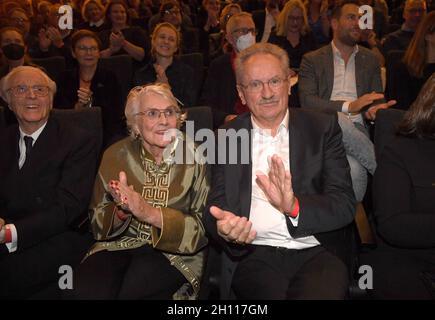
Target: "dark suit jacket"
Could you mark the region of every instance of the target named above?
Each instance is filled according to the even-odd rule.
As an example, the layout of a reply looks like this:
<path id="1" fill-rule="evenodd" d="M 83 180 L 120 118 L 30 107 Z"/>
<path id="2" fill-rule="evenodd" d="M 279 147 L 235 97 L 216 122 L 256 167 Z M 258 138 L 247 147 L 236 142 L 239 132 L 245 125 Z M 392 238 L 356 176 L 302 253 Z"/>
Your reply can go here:
<path id="1" fill-rule="evenodd" d="M 208 74 L 204 86 L 200 101 L 200 104 L 210 106 L 213 108 L 213 114 L 215 127 L 216 127 L 222 124 L 226 116 L 230 114 L 235 114 L 234 108 L 238 96 L 237 94 L 235 74 L 232 68 L 231 61 L 231 53 L 227 53 L 212 61 L 208 69 Z"/>
<path id="2" fill-rule="evenodd" d="M 117 77 L 112 71 L 98 67 L 92 80 L 90 88 L 93 93 L 92 101 L 92 105 L 100 107 L 102 112 L 104 146 L 107 146 L 116 141 L 126 136 L 124 120 L 124 107 L 122 103 L 121 90 Z M 75 104 L 78 100 L 77 91 L 80 85 L 79 69 L 75 68 L 61 73 L 57 81 L 58 85 L 54 103 L 54 107 L 60 109 L 73 109 Z"/>
<path id="3" fill-rule="evenodd" d="M 0 179 L 2 183 L 0 187 L 0 216 L 8 223 L 14 224 L 17 230 L 18 238 L 18 252 L 25 250 L 51 237 L 68 230 L 72 222 L 86 211 L 90 197 L 95 175 L 97 156 L 97 148 L 95 140 L 86 132 L 59 122 L 55 119 L 49 118 L 46 126 L 32 148 L 31 154 L 20 170 L 18 166 L 19 152 L 18 144 L 19 140 L 19 131 L 17 125 L 7 127 L 0 135 L 0 142 L 3 152 L 0 162 Z"/>
<path id="4" fill-rule="evenodd" d="M 341 111 L 342 107 L 343 101 L 330 101 L 330 97 L 333 89 L 334 79 L 334 67 L 332 45 L 330 44 L 312 52 L 305 54 L 300 65 L 299 76 L 299 94 L 301 107 L 306 107 L 324 109 L 328 109 L 334 111 Z M 355 72 L 357 95 L 359 97 L 367 93 L 374 91 L 379 93 L 383 92 L 380 66 L 377 58 L 371 51 L 359 45 L 359 50 L 355 58 Z"/>
<path id="5" fill-rule="evenodd" d="M 336 114 L 332 115 L 313 112 L 309 110 L 289 109 L 290 163 L 293 190 L 300 203 L 300 214 L 297 228 L 293 226 L 288 218 L 287 225 L 292 237 L 296 238 L 314 235 L 323 246 L 344 260 L 350 239 L 346 226 L 353 220 L 355 208 L 355 199 L 352 187 L 349 167 L 342 142 L 342 134 L 337 122 Z M 204 216 L 204 224 L 207 231 L 225 251 L 223 271 L 221 283 L 223 298 L 228 298 L 231 286 L 232 277 L 236 267 L 238 259 L 249 253 L 249 246 L 239 246 L 230 244 L 225 241 L 217 234 L 216 221 L 209 211 L 210 206 L 214 205 L 240 216 L 249 217 L 251 200 L 252 162 L 250 158 L 249 164 L 218 164 L 213 167 L 212 188 L 209 194 L 208 204 Z M 244 129 L 252 129 L 250 114 L 244 114 L 227 124 L 225 128 Z M 228 150 L 226 146 L 220 145 L 218 151 L 226 148 L 226 154 L 237 152 L 239 159 L 242 152 L 250 152 L 238 139 L 237 150 Z"/>

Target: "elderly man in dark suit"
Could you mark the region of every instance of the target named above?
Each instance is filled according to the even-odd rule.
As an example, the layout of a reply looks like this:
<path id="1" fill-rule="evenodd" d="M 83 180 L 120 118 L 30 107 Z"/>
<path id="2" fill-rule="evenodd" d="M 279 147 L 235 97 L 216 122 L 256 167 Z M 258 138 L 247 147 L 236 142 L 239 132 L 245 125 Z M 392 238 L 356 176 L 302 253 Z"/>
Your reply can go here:
<path id="1" fill-rule="evenodd" d="M 0 288 L 0 298 L 27 298 L 44 289 L 51 283 L 56 283 L 59 278 L 59 268 L 63 265 L 73 266 L 80 261 L 89 245 L 90 238 L 71 230 L 76 219 L 86 212 L 93 184 L 97 159 L 97 146 L 94 138 L 82 130 L 59 121 L 49 116 L 57 86 L 48 76 L 39 69 L 27 66 L 14 68 L 1 82 L 1 94 L 17 117 L 18 125 L 10 126 L 0 133 L 0 143 L 3 151 L 0 160 L 0 255 L 0 273 L 2 277 Z"/>
<path id="2" fill-rule="evenodd" d="M 221 286 L 222 298 L 228 298 L 231 288 L 238 299 L 343 299 L 346 295 L 349 277 L 345 260 L 346 247 L 352 241 L 346 237 L 346 226 L 352 222 L 354 216 L 355 202 L 349 171 L 336 114 L 327 114 L 292 108 L 288 108 L 288 97 L 291 88 L 288 56 L 284 50 L 274 45 L 261 43 L 244 50 L 238 56 L 235 64 L 238 94 L 251 110 L 225 125 L 227 135 L 236 134 L 242 137 L 234 144 L 218 139 L 218 164 L 214 166 L 211 190 L 204 218 L 206 230 L 224 250 Z M 228 164 L 228 157 L 238 160 L 236 164 Z"/>
<path id="3" fill-rule="evenodd" d="M 333 40 L 330 44 L 305 55 L 302 60 L 299 72 L 299 92 L 301 107 L 306 108 L 314 108 L 334 112 L 339 112 L 338 119 L 343 132 L 344 143 L 351 167 L 355 193 L 359 202 L 364 197 L 367 181 L 366 169 L 373 175 L 376 165 L 373 145 L 369 138 L 365 120 L 374 120 L 377 110 L 390 107 L 395 104 L 395 101 L 385 102 L 383 91 L 380 66 L 377 58 L 370 50 L 357 45 L 361 33 L 359 22 L 358 1 L 343 1 L 333 10 L 331 24 L 333 31 Z"/>

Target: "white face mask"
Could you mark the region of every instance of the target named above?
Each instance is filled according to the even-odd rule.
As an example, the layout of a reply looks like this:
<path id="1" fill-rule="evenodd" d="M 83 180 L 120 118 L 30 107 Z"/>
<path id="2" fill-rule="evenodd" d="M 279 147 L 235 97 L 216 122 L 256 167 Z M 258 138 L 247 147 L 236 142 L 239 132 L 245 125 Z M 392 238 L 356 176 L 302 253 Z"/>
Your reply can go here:
<path id="1" fill-rule="evenodd" d="M 254 35 L 250 32 L 248 32 L 248 33 L 239 37 L 236 42 L 236 46 L 239 53 L 240 52 L 245 49 L 251 46 L 256 43 L 256 39 Z"/>

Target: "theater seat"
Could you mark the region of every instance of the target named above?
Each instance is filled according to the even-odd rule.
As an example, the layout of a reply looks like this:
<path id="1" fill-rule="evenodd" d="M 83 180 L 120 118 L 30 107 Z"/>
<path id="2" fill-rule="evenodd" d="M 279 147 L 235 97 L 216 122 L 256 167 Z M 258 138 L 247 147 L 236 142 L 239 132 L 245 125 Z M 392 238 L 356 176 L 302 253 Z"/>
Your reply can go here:
<path id="1" fill-rule="evenodd" d="M 60 56 L 53 56 L 53 57 L 34 59 L 33 58 L 31 62 L 45 69 L 45 71 L 50 78 L 54 81 L 56 81 L 61 72 L 63 72 L 66 68 L 66 62 L 64 57 Z"/>
<path id="2" fill-rule="evenodd" d="M 204 73 L 204 59 L 202 53 L 190 53 L 188 54 L 183 54 L 179 56 L 180 61 L 190 66 L 194 71 L 194 79 L 189 79 L 189 81 L 193 81 L 194 82 L 195 94 L 194 98 L 195 96 L 194 106 L 196 101 L 198 101 L 199 97 L 199 94 L 201 90 L 203 81 Z"/>

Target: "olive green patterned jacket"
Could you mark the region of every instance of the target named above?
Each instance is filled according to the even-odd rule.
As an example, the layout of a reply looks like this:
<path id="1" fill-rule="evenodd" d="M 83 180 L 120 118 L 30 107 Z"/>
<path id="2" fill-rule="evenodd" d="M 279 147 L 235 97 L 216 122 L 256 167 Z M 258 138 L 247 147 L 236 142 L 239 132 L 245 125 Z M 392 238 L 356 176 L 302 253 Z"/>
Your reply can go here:
<path id="1" fill-rule="evenodd" d="M 202 249 L 208 244 L 201 218 L 209 189 L 209 174 L 206 164 L 187 162 L 192 164 L 180 164 L 174 163 L 175 155 L 181 153 L 185 163 L 188 156 L 193 157 L 196 147 L 190 139 L 187 144 L 185 135 L 179 135 L 166 151 L 161 164 L 157 165 L 151 155 L 142 146 L 140 141 L 127 138 L 111 146 L 104 154 L 95 183 L 93 196 L 89 211 L 93 234 L 97 242 L 88 252 L 87 256 L 102 250 L 110 251 L 131 249 L 146 245 L 150 245 L 163 253 L 168 259 L 187 279 L 186 284 L 173 295 L 174 299 L 191 299 L 196 297 L 199 289 L 204 263 L 205 253 Z M 133 185 L 135 191 L 140 193 L 152 206 L 161 208 L 162 220 L 162 229 L 141 222 L 131 215 L 121 226 L 114 228 L 113 224 L 116 207 L 107 189 L 110 180 L 118 180 L 119 171 L 125 171 L 129 185 Z"/>

